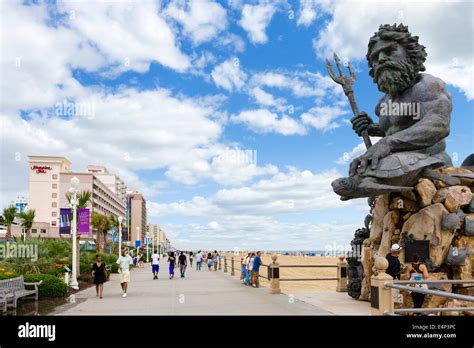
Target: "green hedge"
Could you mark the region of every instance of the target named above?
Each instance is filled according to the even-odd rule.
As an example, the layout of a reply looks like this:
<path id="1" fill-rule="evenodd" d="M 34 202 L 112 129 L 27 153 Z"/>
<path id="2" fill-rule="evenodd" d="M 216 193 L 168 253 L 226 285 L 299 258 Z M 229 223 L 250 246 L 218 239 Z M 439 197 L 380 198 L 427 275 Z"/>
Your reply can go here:
<path id="1" fill-rule="evenodd" d="M 58 297 L 65 297 L 68 293 L 68 287 L 63 280 L 59 278 L 49 274 L 39 274 L 35 275 L 31 274 L 24 275 L 25 282 L 37 282 L 42 281 L 38 288 L 39 290 L 39 298 Z"/>

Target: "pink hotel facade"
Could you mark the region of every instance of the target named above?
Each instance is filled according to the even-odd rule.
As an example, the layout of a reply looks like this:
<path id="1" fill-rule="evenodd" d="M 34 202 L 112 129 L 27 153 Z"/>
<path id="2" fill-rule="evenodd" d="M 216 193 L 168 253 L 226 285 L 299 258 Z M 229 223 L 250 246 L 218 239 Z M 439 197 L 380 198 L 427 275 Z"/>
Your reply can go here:
<path id="1" fill-rule="evenodd" d="M 75 176 L 80 180 L 79 191 L 90 191 L 92 195 L 92 201 L 89 205 L 91 212 L 95 211 L 105 215 L 124 216 L 124 227 L 127 227 L 127 203 L 126 186 L 120 178 L 108 172 L 105 167 L 95 166 L 88 166 L 88 172 L 72 172 L 71 163 L 66 157 L 42 156 L 28 156 L 29 168 L 29 209 L 35 209 L 36 215 L 35 222 L 31 231 L 33 237 L 52 238 L 60 238 L 64 236 L 59 234 L 59 216 L 61 208 L 69 208 L 69 204 L 66 198 L 66 194 L 70 187 L 70 179 Z M 140 221 L 140 225 L 146 227 L 146 202 L 143 198 L 143 204 L 140 204 L 140 209 L 128 209 L 134 218 L 133 213 L 139 214 L 134 220 Z M 12 226 L 12 233 L 17 236 L 22 234 L 21 226 Z M 81 238 L 94 240 L 95 236 L 91 229 L 89 235 L 82 235 Z"/>

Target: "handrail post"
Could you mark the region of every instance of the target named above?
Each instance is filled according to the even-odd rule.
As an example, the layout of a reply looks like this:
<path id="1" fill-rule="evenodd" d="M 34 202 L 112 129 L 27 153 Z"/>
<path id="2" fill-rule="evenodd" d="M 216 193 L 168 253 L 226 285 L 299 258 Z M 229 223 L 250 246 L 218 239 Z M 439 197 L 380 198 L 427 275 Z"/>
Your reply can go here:
<path id="1" fill-rule="evenodd" d="M 235 257 L 231 256 L 231 274 L 229 275 L 233 276 L 235 275 L 234 266 L 234 258 Z"/>
<path id="2" fill-rule="evenodd" d="M 224 256 L 224 273 L 227 273 L 227 258 L 228 257 Z"/>
<path id="3" fill-rule="evenodd" d="M 384 286 L 385 282 L 393 283 L 393 278 L 384 271 L 388 268 L 388 260 L 383 257 L 376 257 L 374 262 L 374 266 L 376 270 L 374 274 L 371 278 L 371 289 L 370 293 L 371 311 L 371 315 L 384 315 L 387 313 L 394 313 L 394 306 L 392 289 Z"/>
<path id="4" fill-rule="evenodd" d="M 222 258 L 219 254 L 218 258 L 219 260 L 218 266 L 218 270 L 221 270 L 222 269 L 221 265 L 222 267 Z"/>
<path id="5" fill-rule="evenodd" d="M 340 256 L 337 265 L 337 279 L 338 277 L 336 291 L 339 292 L 347 292 L 347 262 L 346 262 L 344 257 Z"/>
<path id="6" fill-rule="evenodd" d="M 278 294 L 281 293 L 280 283 L 279 268 L 279 263 L 275 261 L 277 260 L 277 255 L 273 254 L 271 258 L 272 258 L 273 262 L 268 266 L 268 278 L 270 282 L 270 293 L 274 294 Z"/>

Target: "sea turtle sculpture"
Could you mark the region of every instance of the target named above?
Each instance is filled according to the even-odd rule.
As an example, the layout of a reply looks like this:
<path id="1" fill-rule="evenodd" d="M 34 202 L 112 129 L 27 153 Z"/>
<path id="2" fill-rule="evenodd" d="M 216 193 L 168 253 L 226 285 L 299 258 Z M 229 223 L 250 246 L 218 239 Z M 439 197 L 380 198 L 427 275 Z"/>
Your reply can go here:
<path id="1" fill-rule="evenodd" d="M 375 170 L 368 167 L 365 171 L 363 176 L 356 174 L 346 178 L 339 178 L 332 182 L 334 192 L 341 196 L 341 200 L 370 196 L 376 190 L 379 194 L 396 191 L 410 191 L 417 182 L 420 177 L 422 177 L 444 181 L 447 185 L 455 185 L 459 184 L 459 179 L 437 173 L 433 169 L 443 166 L 444 162 L 428 155 L 420 153 L 414 153 L 409 156 L 404 156 L 390 155 L 382 159 Z"/>

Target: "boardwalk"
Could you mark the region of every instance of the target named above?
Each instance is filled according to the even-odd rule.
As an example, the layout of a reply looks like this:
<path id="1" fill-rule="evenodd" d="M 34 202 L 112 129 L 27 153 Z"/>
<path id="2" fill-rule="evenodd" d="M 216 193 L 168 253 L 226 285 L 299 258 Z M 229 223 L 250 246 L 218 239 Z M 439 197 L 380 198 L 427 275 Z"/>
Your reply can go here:
<path id="1" fill-rule="evenodd" d="M 150 266 L 132 271 L 128 297 L 122 299 L 118 275 L 113 273 L 110 281 L 105 284 L 104 291 L 104 298 L 100 299 L 95 296 L 95 287 L 81 291 L 75 295 L 75 303 L 69 303 L 57 308 L 51 315 L 220 315 L 325 315 L 332 314 L 322 309 L 283 294 L 271 295 L 267 288 L 255 289 L 241 285 L 237 277 L 232 277 L 222 271 L 210 272 L 205 267 L 200 271 L 188 269 L 185 279 L 179 279 L 179 272 L 174 280 L 168 280 L 166 263 L 161 261 L 159 280 L 152 280 L 152 276 Z"/>

